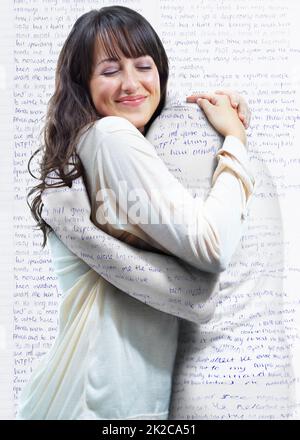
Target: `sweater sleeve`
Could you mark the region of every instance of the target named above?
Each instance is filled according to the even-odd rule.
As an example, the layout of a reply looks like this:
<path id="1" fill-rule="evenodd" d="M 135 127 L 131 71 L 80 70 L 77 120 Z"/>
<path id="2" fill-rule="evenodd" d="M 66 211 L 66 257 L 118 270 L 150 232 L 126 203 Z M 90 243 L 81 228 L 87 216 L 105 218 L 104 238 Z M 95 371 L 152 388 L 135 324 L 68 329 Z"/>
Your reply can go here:
<path id="1" fill-rule="evenodd" d="M 92 128 L 92 137 L 86 137 L 85 142 L 90 142 L 93 138 L 95 155 L 94 165 L 101 190 L 96 195 L 97 201 L 96 222 L 104 225 L 106 221 L 111 225 L 115 224 L 117 228 L 127 230 L 131 228 L 135 234 L 158 249 L 176 256 L 193 266 L 204 271 L 215 273 L 225 270 L 241 237 L 248 202 L 254 187 L 254 179 L 250 169 L 245 147 L 236 137 L 228 136 L 225 140 L 223 146 L 217 153 L 218 164 L 213 176 L 213 186 L 206 200 L 194 198 L 182 184 L 171 174 L 150 143 L 130 122 L 122 118 L 112 116 L 101 119 Z"/>
<path id="2" fill-rule="evenodd" d="M 49 188 L 43 191 L 42 196 L 43 205 L 42 217 L 53 230 L 57 236 L 73 254 L 77 256 L 102 277 L 120 290 L 138 300 L 158 310 L 198 324 L 209 320 L 214 312 L 218 290 L 218 277 L 214 274 L 202 272 L 186 264 L 174 257 L 141 250 L 133 247 L 109 235 L 94 225 L 90 218 L 91 209 L 89 199 L 82 178 L 74 180 L 72 187 Z"/>

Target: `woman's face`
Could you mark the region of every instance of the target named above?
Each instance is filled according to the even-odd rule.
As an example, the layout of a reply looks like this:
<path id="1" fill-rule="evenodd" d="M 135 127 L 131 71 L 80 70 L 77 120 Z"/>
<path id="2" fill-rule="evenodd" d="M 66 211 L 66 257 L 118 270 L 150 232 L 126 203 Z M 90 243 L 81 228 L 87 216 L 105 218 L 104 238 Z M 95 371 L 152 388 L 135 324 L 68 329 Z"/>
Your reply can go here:
<path id="1" fill-rule="evenodd" d="M 95 54 L 94 59 L 94 65 L 89 85 L 90 93 L 95 107 L 101 116 L 118 116 L 126 118 L 137 128 L 142 132 L 158 106 L 160 101 L 160 82 L 158 70 L 152 58 L 148 55 L 135 58 L 129 58 L 123 57 L 119 60 L 109 58 L 98 50 Z"/>

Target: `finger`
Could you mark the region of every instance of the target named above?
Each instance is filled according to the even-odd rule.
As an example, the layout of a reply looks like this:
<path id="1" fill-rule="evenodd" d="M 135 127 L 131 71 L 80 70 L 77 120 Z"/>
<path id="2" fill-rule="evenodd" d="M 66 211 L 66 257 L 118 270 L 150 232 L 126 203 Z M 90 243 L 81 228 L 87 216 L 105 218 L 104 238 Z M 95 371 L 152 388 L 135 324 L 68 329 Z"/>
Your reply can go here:
<path id="1" fill-rule="evenodd" d="M 202 98 L 198 98 L 197 101 L 197 103 L 201 109 L 203 109 L 206 114 L 209 113 L 212 108 L 214 108 L 214 105 L 210 103 L 210 101 L 206 99 Z"/>
<path id="2" fill-rule="evenodd" d="M 239 95 L 238 103 L 239 111 L 245 115 L 247 114 L 249 109 L 247 104 L 245 100 L 241 97 Z"/>
<path id="3" fill-rule="evenodd" d="M 250 126 L 249 125 L 247 119 L 245 115 L 239 112 L 238 113 L 239 119 L 240 119 L 246 129 Z"/>
<path id="4" fill-rule="evenodd" d="M 239 104 L 238 98 L 236 94 L 233 92 L 228 93 L 230 92 L 225 93 L 226 92 L 222 93 L 216 93 L 220 95 L 227 96 L 229 98 L 231 106 L 235 109 L 237 109 Z"/>
<path id="5" fill-rule="evenodd" d="M 251 111 L 248 106 L 247 102 L 243 99 L 242 98 L 238 108 L 238 111 L 244 115 L 245 116 L 245 120 L 247 123 L 247 124 L 249 128 L 251 117 Z"/>
<path id="6" fill-rule="evenodd" d="M 186 98 L 187 102 L 189 102 L 196 103 L 198 98 L 206 99 L 210 101 L 212 105 L 217 103 L 217 99 L 213 94 L 205 93 L 199 93 L 197 94 L 191 95 Z"/>
<path id="7" fill-rule="evenodd" d="M 239 102 L 239 95 L 236 93 L 230 90 L 218 90 L 214 92 L 216 93 L 214 94 L 222 95 L 226 95 L 229 99 L 232 107 L 236 109 L 238 108 Z"/>
<path id="8" fill-rule="evenodd" d="M 187 97 L 186 98 L 186 102 L 192 103 L 196 103 L 198 98 L 198 96 L 196 95 L 191 95 Z"/>
<path id="9" fill-rule="evenodd" d="M 222 89 L 224 90 L 219 90 L 215 91 L 215 94 L 222 95 L 226 95 L 229 97 L 232 107 L 238 110 L 239 118 L 241 113 L 245 117 L 241 118 L 240 118 L 246 128 L 248 128 L 250 124 L 251 116 L 251 112 L 246 101 L 242 96 L 237 93 L 227 89 L 228 90 Z"/>
<path id="10" fill-rule="evenodd" d="M 247 118 L 246 117 L 242 120 L 243 126 L 244 124 L 245 129 L 249 128 L 249 124 Z"/>
<path id="11" fill-rule="evenodd" d="M 198 98 L 207 99 L 210 103 L 215 105 L 217 102 L 217 98 L 214 94 L 210 93 L 200 93 L 199 95 L 198 93 Z"/>
<path id="12" fill-rule="evenodd" d="M 249 125 L 251 117 L 251 112 L 247 104 L 243 99 L 239 105 L 238 110 L 238 111 L 243 114 L 248 122 Z"/>
<path id="13" fill-rule="evenodd" d="M 205 94 L 204 94 L 200 96 L 200 98 L 204 98 L 208 100 L 209 100 L 210 103 L 214 105 L 217 103 L 217 97 L 213 95 Z"/>

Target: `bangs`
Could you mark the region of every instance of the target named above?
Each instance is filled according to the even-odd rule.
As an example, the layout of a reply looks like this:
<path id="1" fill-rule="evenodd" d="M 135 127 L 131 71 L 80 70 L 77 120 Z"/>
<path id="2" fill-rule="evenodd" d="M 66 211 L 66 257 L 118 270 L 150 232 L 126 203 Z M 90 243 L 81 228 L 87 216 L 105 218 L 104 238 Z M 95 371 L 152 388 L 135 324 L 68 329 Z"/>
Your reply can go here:
<path id="1" fill-rule="evenodd" d="M 99 23 L 94 49 L 103 53 L 107 57 L 119 60 L 123 55 L 127 58 L 137 58 L 146 55 L 150 55 L 153 59 L 157 58 L 157 50 L 155 50 L 155 39 L 151 36 L 153 38 L 149 38 L 149 29 L 143 29 L 143 26 L 139 26 L 137 23 L 131 24 L 126 23 L 121 26 L 113 26 L 111 22 L 104 23 Z"/>

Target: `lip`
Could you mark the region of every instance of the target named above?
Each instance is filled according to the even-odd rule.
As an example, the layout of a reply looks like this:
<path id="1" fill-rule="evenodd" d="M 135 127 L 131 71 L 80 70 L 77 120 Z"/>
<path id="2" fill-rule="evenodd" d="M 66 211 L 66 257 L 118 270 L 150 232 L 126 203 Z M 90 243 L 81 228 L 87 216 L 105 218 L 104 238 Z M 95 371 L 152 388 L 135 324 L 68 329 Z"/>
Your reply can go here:
<path id="1" fill-rule="evenodd" d="M 146 100 L 147 96 L 141 95 L 137 95 L 135 96 L 127 96 L 119 99 L 117 102 L 126 105 L 133 106 L 137 106 L 139 105 Z"/>

